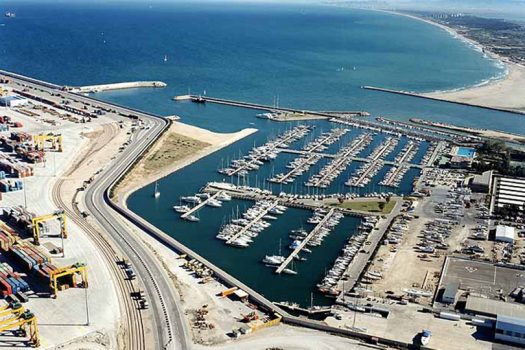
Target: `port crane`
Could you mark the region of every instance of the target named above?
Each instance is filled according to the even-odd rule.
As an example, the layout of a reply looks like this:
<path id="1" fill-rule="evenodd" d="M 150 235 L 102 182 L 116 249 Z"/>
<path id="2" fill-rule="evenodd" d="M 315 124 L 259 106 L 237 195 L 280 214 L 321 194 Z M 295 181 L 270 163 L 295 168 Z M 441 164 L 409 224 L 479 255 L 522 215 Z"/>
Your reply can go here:
<path id="1" fill-rule="evenodd" d="M 17 330 L 22 333 L 25 338 L 29 333 L 29 341 L 33 347 L 37 347 L 40 345 L 39 334 L 35 315 L 30 310 L 26 310 L 20 303 L 12 303 L 12 304 L 4 306 L 0 308 L 0 332 Z"/>
<path id="2" fill-rule="evenodd" d="M 59 288 L 58 280 L 66 276 L 70 276 L 73 285 L 76 286 L 74 279 L 76 275 L 80 275 L 82 279 L 81 285 L 82 283 L 83 288 L 87 288 L 88 286 L 86 265 L 82 263 L 77 263 L 72 265 L 64 267 L 51 271 L 49 275 L 50 279 L 50 286 L 53 292 L 53 297 L 56 298 L 58 293 L 58 286 Z"/>
<path id="3" fill-rule="evenodd" d="M 62 144 L 62 134 L 57 134 L 50 133 L 46 134 L 33 135 L 33 141 L 37 149 L 42 151 L 47 150 L 52 150 L 56 151 L 61 152 L 63 151 Z M 50 145 L 47 144 L 50 143 Z"/>
<path id="4" fill-rule="evenodd" d="M 60 236 L 63 238 L 67 238 L 66 219 L 65 215 L 64 210 L 60 209 L 53 213 L 45 215 L 32 218 L 32 232 L 35 246 L 40 244 L 41 225 L 48 221 L 56 219 L 60 222 Z"/>

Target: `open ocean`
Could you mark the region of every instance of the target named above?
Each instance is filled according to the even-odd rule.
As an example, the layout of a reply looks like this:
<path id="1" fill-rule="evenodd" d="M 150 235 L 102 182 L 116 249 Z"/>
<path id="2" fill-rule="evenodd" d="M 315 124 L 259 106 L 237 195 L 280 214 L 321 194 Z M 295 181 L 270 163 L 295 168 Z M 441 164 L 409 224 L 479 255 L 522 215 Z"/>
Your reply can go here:
<path id="1" fill-rule="evenodd" d="M 306 304 L 316 284 L 336 257 L 346 238 L 356 230 L 359 220 L 346 218 L 334 233 L 299 268 L 298 276 L 276 276 L 259 262 L 265 254 L 276 254 L 279 238 L 286 238 L 289 229 L 302 227 L 310 213 L 292 208 L 248 249 L 233 249 L 214 238 L 220 225 L 232 211 L 243 210 L 249 203 L 233 202 L 220 209 L 205 209 L 200 212 L 201 223 L 182 222 L 170 207 L 178 204 L 180 195 L 191 195 L 209 180 L 223 179 L 216 171 L 222 160 L 244 152 L 289 128 L 290 124 L 269 122 L 255 118 L 255 111 L 215 105 L 200 105 L 170 100 L 176 95 L 205 92 L 211 96 L 271 104 L 278 95 L 281 106 L 325 110 L 365 110 L 375 115 L 405 120 L 416 117 L 470 126 L 494 128 L 525 134 L 524 118 L 516 115 L 363 90 L 361 85 L 368 85 L 421 92 L 455 89 L 478 84 L 502 75 L 503 68 L 439 28 L 405 17 L 384 13 L 315 5 L 277 5 L 206 2 L 136 2 L 26 1 L 0 2 L 0 11 L 16 11 L 17 18 L 0 18 L 0 68 L 61 84 L 82 85 L 139 80 L 161 80 L 169 85 L 163 89 L 140 89 L 103 93 L 97 97 L 164 115 L 180 114 L 183 122 L 222 132 L 236 131 L 246 127 L 256 127 L 260 132 L 160 180 L 161 198 L 153 200 L 151 184 L 129 198 L 129 207 L 157 226 L 274 300 L 291 300 Z M 333 192 L 350 191 L 341 184 L 359 164 L 354 162 L 328 191 Z M 408 193 L 417 171 L 406 174 L 398 193 Z M 381 191 L 377 184 L 389 168 L 385 167 L 363 192 Z M 302 178 L 285 190 L 303 193 Z M 333 127 L 327 122 L 318 120 L 316 133 Z M 291 157 L 280 156 L 274 167 L 283 167 Z M 273 170 L 266 167 L 258 174 L 261 182 Z M 329 302 L 316 294 L 316 304 Z"/>

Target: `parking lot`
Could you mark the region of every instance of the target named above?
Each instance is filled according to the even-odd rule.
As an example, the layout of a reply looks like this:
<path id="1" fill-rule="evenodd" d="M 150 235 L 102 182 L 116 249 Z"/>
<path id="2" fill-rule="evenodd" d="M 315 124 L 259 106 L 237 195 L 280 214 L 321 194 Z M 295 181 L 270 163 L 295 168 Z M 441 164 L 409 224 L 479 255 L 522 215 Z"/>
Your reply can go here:
<path id="1" fill-rule="evenodd" d="M 525 286 L 525 270 L 514 269 L 507 267 L 494 266 L 493 264 L 479 261 L 472 261 L 459 258 L 449 257 L 446 261 L 441 284 L 441 289 L 451 282 L 459 282 L 460 289 L 477 293 L 490 297 L 496 296 L 501 289 L 502 295 L 507 296 L 512 290 L 518 286 Z"/>

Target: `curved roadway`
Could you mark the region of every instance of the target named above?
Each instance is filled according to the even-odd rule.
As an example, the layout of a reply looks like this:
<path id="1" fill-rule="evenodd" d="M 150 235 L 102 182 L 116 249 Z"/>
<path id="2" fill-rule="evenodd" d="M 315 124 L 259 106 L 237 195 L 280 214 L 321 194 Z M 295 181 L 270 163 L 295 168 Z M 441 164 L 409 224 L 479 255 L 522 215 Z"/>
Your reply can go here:
<path id="1" fill-rule="evenodd" d="M 109 191 L 113 184 L 122 176 L 165 129 L 169 125 L 166 120 L 153 117 L 146 119 L 142 117 L 149 129 L 140 129 L 135 134 L 132 142 L 121 155 L 105 168 L 102 174 L 98 175 L 93 183 L 87 188 L 84 199 L 87 209 L 121 249 L 128 254 L 129 259 L 137 275 L 141 278 L 153 312 L 153 328 L 156 332 L 155 337 L 156 349 L 187 349 L 186 333 L 184 327 L 184 321 L 174 294 L 174 285 L 147 246 L 120 221 L 120 215 L 110 207 Z"/>

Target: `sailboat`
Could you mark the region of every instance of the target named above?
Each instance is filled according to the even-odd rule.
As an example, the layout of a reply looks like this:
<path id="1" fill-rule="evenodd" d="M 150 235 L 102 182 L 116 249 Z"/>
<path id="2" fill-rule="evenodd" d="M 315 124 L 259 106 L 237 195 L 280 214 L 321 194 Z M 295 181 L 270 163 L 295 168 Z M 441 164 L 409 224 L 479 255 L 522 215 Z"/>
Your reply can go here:
<path id="1" fill-rule="evenodd" d="M 279 265 L 283 263 L 286 259 L 286 258 L 281 255 L 281 240 L 279 240 L 279 251 L 278 255 L 266 255 L 264 259 L 262 261 L 263 263 L 271 265 Z"/>
<path id="2" fill-rule="evenodd" d="M 168 57 L 166 54 L 164 57 L 164 62 L 167 62 L 168 61 Z"/>
<path id="3" fill-rule="evenodd" d="M 298 272 L 294 270 L 294 262 L 292 259 L 291 263 L 291 267 L 290 268 L 286 268 L 281 272 L 292 275 L 297 275 Z"/>
<path id="4" fill-rule="evenodd" d="M 155 182 L 154 195 L 153 193 L 154 198 L 158 198 L 160 196 L 160 192 L 158 188 L 158 181 Z"/>

